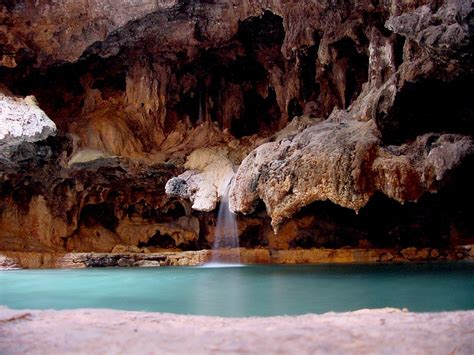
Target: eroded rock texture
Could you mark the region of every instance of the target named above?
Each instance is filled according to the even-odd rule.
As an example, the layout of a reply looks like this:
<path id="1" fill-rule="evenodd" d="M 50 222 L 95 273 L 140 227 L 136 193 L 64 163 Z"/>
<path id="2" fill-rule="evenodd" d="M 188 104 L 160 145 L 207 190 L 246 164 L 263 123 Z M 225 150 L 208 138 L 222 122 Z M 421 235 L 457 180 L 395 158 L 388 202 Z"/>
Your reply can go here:
<path id="1" fill-rule="evenodd" d="M 469 0 L 363 1 L 214 1 L 150 0 L 44 1 L 8 0 L 0 3 L 0 104 L 31 95 L 27 102 L 50 118 L 59 131 L 54 138 L 48 128 L 33 139 L 18 139 L 5 150 L 3 146 L 0 173 L 0 249 L 23 250 L 111 251 L 116 244 L 144 248 L 200 249 L 212 245 L 215 220 L 212 210 L 219 201 L 221 186 L 230 179 L 232 169 L 240 164 L 231 193 L 232 208 L 249 216 L 239 216 L 239 233 L 242 246 L 281 249 L 320 246 L 449 245 L 471 240 L 474 230 L 469 215 L 473 207 L 474 195 L 470 180 L 473 158 L 473 13 Z M 191 153 L 203 156 L 195 165 Z"/>
<path id="2" fill-rule="evenodd" d="M 101 158 L 86 162 L 67 165 L 66 160 L 71 141 L 64 137 L 50 137 L 46 141 L 35 143 L 26 142 L 19 145 L 10 160 L 1 161 L 1 182 L 0 223 L 2 227 L 2 235 L 0 239 L 0 249 L 34 251 L 50 250 L 87 251 L 93 250 L 110 252 L 115 245 L 125 245 L 163 247 L 172 247 L 182 244 L 191 246 L 199 239 L 199 221 L 189 213 L 190 208 L 184 203 L 168 198 L 164 195 L 164 184 L 178 171 L 173 166 L 162 164 L 146 165 L 123 158 Z M 159 236 L 168 236 L 169 240 L 160 240 Z"/>
<path id="3" fill-rule="evenodd" d="M 359 122 L 354 120 L 345 122 L 326 122 L 312 126 L 295 135 L 283 137 L 277 141 L 264 144 L 251 153 L 241 164 L 231 191 L 231 209 L 237 212 L 250 213 L 254 211 L 259 199 L 263 199 L 274 226 L 278 226 L 282 221 L 312 202 L 328 200 L 338 205 L 358 211 L 365 206 L 374 192 L 380 192 L 393 199 L 402 203 L 406 201 L 417 201 L 425 191 L 435 192 L 449 171 L 458 166 L 465 158 L 474 154 L 474 141 L 469 137 L 452 134 L 427 134 L 419 136 L 415 141 L 399 146 L 381 146 L 373 121 Z"/>

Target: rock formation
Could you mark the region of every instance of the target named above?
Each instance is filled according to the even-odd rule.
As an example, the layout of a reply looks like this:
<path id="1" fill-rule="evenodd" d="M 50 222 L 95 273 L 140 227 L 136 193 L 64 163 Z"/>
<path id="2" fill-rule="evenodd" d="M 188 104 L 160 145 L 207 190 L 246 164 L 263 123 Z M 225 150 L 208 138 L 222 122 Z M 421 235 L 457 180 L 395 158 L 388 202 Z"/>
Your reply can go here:
<path id="1" fill-rule="evenodd" d="M 328 200 L 338 205 L 358 211 L 366 205 L 372 195 L 378 191 L 399 202 L 417 201 L 425 191 L 434 192 L 450 170 L 458 166 L 466 157 L 474 155 L 474 141 L 469 137 L 451 134 L 427 134 L 419 136 L 415 141 L 399 146 L 381 146 L 373 121 L 360 122 L 354 120 L 340 123 L 325 122 L 310 127 L 297 134 L 286 135 L 277 141 L 263 144 L 250 154 L 241 164 L 231 191 L 231 209 L 237 212 L 250 213 L 254 211 L 259 199 L 263 201 L 275 227 L 304 207 L 317 200 L 322 201 Z"/>
<path id="2" fill-rule="evenodd" d="M 215 209 L 218 202 L 223 195 L 227 186 L 229 185 L 234 175 L 234 170 L 232 162 L 221 153 L 213 151 L 209 149 L 199 149 L 192 152 L 188 157 L 187 162 L 183 165 L 188 170 L 179 176 L 168 181 L 166 186 L 165 191 L 168 196 L 190 199 L 193 203 L 192 208 L 199 211 L 211 211 Z"/>
<path id="3" fill-rule="evenodd" d="M 337 3 L 330 1 L 195 1 L 171 0 L 42 2 L 8 0 L 0 3 L 0 250 L 111 252 L 117 244 L 149 250 L 208 248 L 213 238 L 216 206 L 226 184 L 237 169 L 231 192 L 231 208 L 240 213 L 238 222 L 241 246 L 275 249 L 354 246 L 446 246 L 472 242 L 474 227 L 470 219 L 474 198 L 471 180 L 474 148 L 473 11 L 468 0 L 356 1 Z"/>
<path id="4" fill-rule="evenodd" d="M 29 96 L 23 99 L 5 95 L 0 92 L 0 154 L 8 157 L 11 147 L 24 141 L 29 142 L 39 141 L 45 139 L 50 135 L 56 132 L 56 126 L 42 110 L 38 107 L 34 96 Z"/>

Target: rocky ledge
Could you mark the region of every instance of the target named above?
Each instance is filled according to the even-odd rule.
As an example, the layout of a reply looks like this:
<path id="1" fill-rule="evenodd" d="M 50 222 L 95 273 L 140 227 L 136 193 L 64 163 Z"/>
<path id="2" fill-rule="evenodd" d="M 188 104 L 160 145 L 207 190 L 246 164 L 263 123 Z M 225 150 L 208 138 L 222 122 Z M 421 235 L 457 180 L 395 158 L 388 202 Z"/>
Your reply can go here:
<path id="1" fill-rule="evenodd" d="M 419 248 L 411 247 L 399 250 L 384 248 L 371 249 L 353 248 L 343 248 L 337 249 L 319 248 L 288 250 L 251 249 L 241 248 L 214 250 L 186 251 L 165 251 L 157 253 L 146 253 L 135 248 L 127 249 L 116 248 L 113 253 L 53 253 L 0 251 L 0 270 L 5 270 L 23 268 L 76 268 L 99 267 L 150 267 L 173 266 L 198 266 L 216 260 L 229 263 L 240 262 L 246 264 L 304 264 L 327 263 L 366 263 L 391 262 L 395 263 L 456 260 L 474 260 L 474 245 L 466 245 L 446 250 L 439 250 L 435 248 Z"/>
<path id="2" fill-rule="evenodd" d="M 7 354 L 21 354 L 33 351 L 37 354 L 64 353 L 95 353 L 122 354 L 125 348 L 128 353 L 198 353 L 203 354 L 236 353 L 363 354 L 472 354 L 474 350 L 474 311 L 439 313 L 412 313 L 395 309 L 362 310 L 348 313 L 329 313 L 321 315 L 310 315 L 258 318 L 227 318 L 118 311 L 110 310 L 22 311 L 0 308 L 0 352 Z"/>

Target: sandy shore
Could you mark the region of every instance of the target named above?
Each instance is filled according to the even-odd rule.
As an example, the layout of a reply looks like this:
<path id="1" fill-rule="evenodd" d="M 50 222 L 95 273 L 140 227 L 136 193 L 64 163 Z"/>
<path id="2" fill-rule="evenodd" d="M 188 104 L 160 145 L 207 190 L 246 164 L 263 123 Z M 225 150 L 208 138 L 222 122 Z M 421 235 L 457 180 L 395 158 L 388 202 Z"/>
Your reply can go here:
<path id="1" fill-rule="evenodd" d="M 212 353 L 311 354 L 474 354 L 474 311 L 435 313 L 413 313 L 392 309 L 364 310 L 348 313 L 329 313 L 321 315 L 312 315 L 251 318 L 226 318 L 94 309 L 58 311 L 19 311 L 0 307 L 0 354 L 61 354 L 65 353 L 100 354 L 204 354 Z"/>

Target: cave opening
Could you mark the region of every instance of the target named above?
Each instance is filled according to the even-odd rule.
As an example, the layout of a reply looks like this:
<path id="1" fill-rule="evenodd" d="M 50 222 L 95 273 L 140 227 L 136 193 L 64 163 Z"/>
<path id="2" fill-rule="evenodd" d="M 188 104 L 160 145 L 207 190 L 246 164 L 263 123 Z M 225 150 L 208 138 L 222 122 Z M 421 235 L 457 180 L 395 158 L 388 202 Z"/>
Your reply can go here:
<path id="1" fill-rule="evenodd" d="M 187 212 L 185 207 L 182 202 L 178 201 L 171 201 L 166 204 L 162 211 L 161 215 L 161 219 L 172 220 L 178 219 L 178 218 L 189 214 Z"/>
<path id="2" fill-rule="evenodd" d="M 351 209 L 344 208 L 328 201 L 316 201 L 302 209 L 293 217 L 296 222 L 309 216 L 314 217 L 314 221 L 298 228 L 297 237 L 288 243 L 290 248 L 301 248 L 324 247 L 340 248 L 346 246 L 355 247 L 368 244 L 373 247 L 380 248 L 433 247 L 444 248 L 456 245 L 472 243 L 473 239 L 474 224 L 469 216 L 473 208 L 474 195 L 469 187 L 474 176 L 473 170 L 474 156 L 466 160 L 465 164 L 452 171 L 436 194 L 426 193 L 421 196 L 417 202 L 406 202 L 402 204 L 378 192 L 372 196 L 366 206 L 361 209 L 357 214 Z"/>
<path id="3" fill-rule="evenodd" d="M 394 247 L 401 248 L 414 246 L 421 247 L 446 247 L 449 243 L 449 224 L 438 196 L 429 194 L 422 195 L 418 202 L 407 202 L 402 204 L 379 193 L 376 193 L 359 213 L 361 226 L 368 232 L 367 238 L 372 244 L 378 247 Z"/>
<path id="4" fill-rule="evenodd" d="M 274 89 L 270 88 L 267 97 L 263 97 L 255 91 L 251 91 L 244 93 L 244 99 L 243 97 L 244 107 L 239 118 L 231 122 L 231 133 L 238 138 L 256 133 L 263 135 L 271 133 L 276 130 L 276 127 L 272 127 L 276 123 L 278 123 L 281 113 L 278 105 L 276 101 L 276 95 Z"/>
<path id="5" fill-rule="evenodd" d="M 91 56 L 86 59 L 82 59 L 74 63 L 59 63 L 51 66 L 46 69 L 40 68 L 31 69 L 31 65 L 19 65 L 15 68 L 7 69 L 0 67 L 0 75 L 4 75 L 9 84 L 8 88 L 13 94 L 21 96 L 34 95 L 40 106 L 63 132 L 67 132 L 69 124 L 81 117 L 84 106 L 87 86 L 91 89 L 98 89 L 103 100 L 122 95 L 126 87 L 126 78 L 127 66 L 123 57 L 117 56 L 104 59 L 96 56 Z"/>
<path id="6" fill-rule="evenodd" d="M 153 236 L 149 238 L 147 242 L 140 242 L 137 246 L 141 248 L 146 247 L 150 247 L 168 249 L 176 248 L 176 244 L 174 239 L 169 235 L 167 234 L 163 234 L 163 235 L 158 231 L 157 230 Z"/>
<path id="7" fill-rule="evenodd" d="M 41 107 L 55 122 L 60 130 L 67 132 L 72 129 L 74 121 L 80 124 L 82 117 L 104 108 L 117 109 L 116 101 L 121 99 L 126 91 L 129 69 L 133 66 L 132 58 L 140 56 L 151 65 L 163 66 L 167 70 L 166 107 L 163 129 L 166 135 L 175 128 L 178 122 L 184 121 L 193 127 L 208 119 L 218 123 L 222 129 L 227 129 L 237 138 L 254 134 L 268 135 L 280 128 L 282 116 L 289 110 L 291 115 L 300 115 L 303 109 L 294 100 L 289 107 L 278 107 L 275 85 L 270 81 L 269 72 L 276 66 L 281 70 L 286 70 L 281 49 L 285 36 L 283 18 L 269 11 L 265 11 L 259 16 L 250 17 L 239 22 L 237 32 L 229 41 L 218 46 L 198 49 L 198 54 L 189 56 L 182 49 L 174 55 L 170 52 L 168 57 L 162 53 L 143 53 L 137 47 L 125 48 L 118 54 L 104 59 L 92 53 L 73 63 L 59 63 L 44 69 L 31 69 L 31 65 L 22 64 L 13 69 L 0 69 L 11 84 L 10 90 L 17 95 L 35 95 Z M 88 102 L 88 89 L 98 90 L 103 103 L 96 107 L 93 96 Z M 314 83 L 310 83 L 306 91 L 313 90 Z M 137 129 L 131 121 L 131 130 Z M 314 48 L 309 51 L 315 55 Z"/>
<path id="8" fill-rule="evenodd" d="M 265 10 L 261 16 L 248 18 L 243 21 L 239 22 L 238 36 L 242 43 L 248 48 L 252 48 L 280 46 L 282 45 L 285 35 L 283 24 L 283 18 L 275 14 L 268 10 Z"/>
<path id="9" fill-rule="evenodd" d="M 118 227 L 119 220 L 115 214 L 114 206 L 110 205 L 106 203 L 101 203 L 97 204 L 90 204 L 83 207 L 80 213 L 79 221 L 83 225 L 87 227 L 103 226 L 107 229 L 113 232 Z"/>
<path id="10" fill-rule="evenodd" d="M 471 97 L 474 90 L 474 78 L 462 78 L 449 81 L 434 79 L 426 79 L 415 82 L 406 82 L 395 98 L 394 103 L 388 112 L 380 111 L 376 113 L 376 122 L 385 143 L 390 144 L 400 144 L 412 139 L 421 134 L 429 132 L 437 132 L 458 133 L 474 135 L 474 102 Z"/>
<path id="11" fill-rule="evenodd" d="M 394 53 L 395 67 L 398 71 L 398 69 L 403 62 L 403 58 L 404 54 L 403 52 L 406 39 L 406 38 L 400 35 L 396 34 L 395 33 L 394 48 Z"/>
<path id="12" fill-rule="evenodd" d="M 367 53 L 363 52 L 359 52 L 355 43 L 352 39 L 346 37 L 334 44 L 334 48 L 337 54 L 336 60 L 340 62 L 345 68 L 345 87 L 343 99 L 343 108 L 348 108 L 352 101 L 356 99 L 361 92 L 363 84 L 368 81 L 368 71 L 369 59 Z"/>
<path id="13" fill-rule="evenodd" d="M 301 209 L 295 216 L 296 220 L 311 216 L 315 217 L 314 222 L 298 229 L 297 237 L 290 241 L 289 246 L 291 249 L 298 248 L 311 248 L 316 247 L 339 248 L 347 246 L 357 246 L 360 240 L 366 239 L 366 234 L 359 224 L 358 217 L 353 210 L 339 206 L 329 201 L 316 201 Z"/>
<path id="14" fill-rule="evenodd" d="M 298 55 L 299 67 L 299 74 L 301 89 L 301 95 L 304 102 L 316 101 L 320 93 L 320 88 L 319 84 L 316 80 L 317 68 L 317 59 L 319 47 L 321 36 L 316 33 L 313 36 L 315 44 L 307 47 L 301 50 Z"/>
<path id="15" fill-rule="evenodd" d="M 170 99 L 167 104 L 167 114 L 166 121 L 168 126 L 173 126 L 185 116 L 192 125 L 200 124 L 207 119 L 217 123 L 221 129 L 227 129 L 237 138 L 258 133 L 264 135 L 277 129 L 282 114 L 277 102 L 275 90 L 270 84 L 268 76 L 268 70 L 262 61 L 272 60 L 276 54 L 268 50 L 267 45 L 251 44 L 243 44 L 238 37 L 230 48 L 202 50 L 198 58 L 192 63 L 180 66 L 176 73 L 178 79 L 183 85 L 176 88 L 178 95 Z M 241 46 L 245 47 L 244 53 L 241 52 Z M 261 51 L 258 56 L 255 51 Z"/>
<path id="16" fill-rule="evenodd" d="M 252 248 L 265 247 L 269 245 L 268 239 L 265 235 L 264 230 L 265 232 L 265 225 L 248 225 L 245 229 L 239 236 L 239 247 L 248 248 Z"/>
<path id="17" fill-rule="evenodd" d="M 46 113 L 60 128 L 64 128 L 63 124 L 63 118 L 69 119 L 80 114 L 80 110 L 83 100 L 84 90 L 79 80 L 83 69 L 76 65 L 70 64 L 63 64 L 50 67 L 45 71 L 37 69 L 24 68 L 23 66 L 3 71 L 8 80 L 9 84 L 8 88 L 16 95 L 25 96 L 30 95 L 34 95 L 40 106 Z"/>
<path id="18" fill-rule="evenodd" d="M 167 121 L 170 125 L 174 125 L 183 117 L 188 117 L 193 126 L 207 119 L 217 123 L 223 129 L 229 130 L 231 134 L 238 138 L 258 133 L 264 135 L 277 131 L 282 113 L 276 99 L 276 93 L 270 82 L 268 73 L 270 69 L 269 62 L 284 68 L 281 47 L 285 34 L 283 26 L 283 19 L 267 10 L 261 16 L 249 18 L 239 22 L 239 26 L 236 34 L 232 40 L 223 47 L 200 49 L 199 54 L 195 60 L 183 57 L 184 63 L 178 63 L 174 70 L 177 78 L 183 85 L 176 88 L 179 93 L 172 101 L 168 103 Z"/>
<path id="19" fill-rule="evenodd" d="M 296 98 L 292 98 L 289 102 L 287 107 L 288 115 L 289 120 L 290 120 L 295 117 L 300 116 L 303 114 L 303 109 Z"/>

